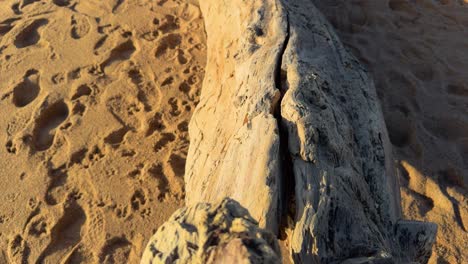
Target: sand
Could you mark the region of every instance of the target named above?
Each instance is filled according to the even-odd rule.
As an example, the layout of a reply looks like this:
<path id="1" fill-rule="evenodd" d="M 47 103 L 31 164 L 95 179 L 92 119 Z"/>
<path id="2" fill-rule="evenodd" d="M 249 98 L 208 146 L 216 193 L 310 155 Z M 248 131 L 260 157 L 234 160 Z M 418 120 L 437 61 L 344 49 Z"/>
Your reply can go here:
<path id="1" fill-rule="evenodd" d="M 383 109 L 391 141 L 394 147 L 396 163 L 400 168 L 400 178 L 403 213 L 406 218 L 436 222 L 440 227 L 430 263 L 468 263 L 468 128 L 468 1 L 456 0 L 429 0 L 351 1 L 316 1 L 322 10 L 337 29 L 340 37 L 359 59 L 366 64 L 375 81 L 377 90 Z"/>
<path id="2" fill-rule="evenodd" d="M 129 263 L 138 263 L 142 252 L 151 235 L 182 203 L 184 197 L 183 184 L 184 168 L 188 145 L 187 124 L 198 99 L 205 61 L 205 37 L 201 15 L 196 2 L 171 0 L 163 1 L 105 1 L 95 0 L 77 1 L 55 0 L 51 1 L 1 1 L 0 7 L 0 190 L 0 263 Z"/>
<path id="3" fill-rule="evenodd" d="M 184 201 L 183 178 L 188 143 L 187 124 L 198 99 L 205 61 L 205 39 L 202 18 L 195 2 L 174 0 L 116 0 L 110 1 L 88 0 L 19 1 L 7 0 L 0 3 L 0 197 L 4 201 L 0 205 L 0 263 L 33 263 L 39 260 L 49 263 L 137 263 L 150 236 Z M 398 0 L 316 1 L 320 8 L 333 23 L 345 44 L 368 68 L 374 79 L 382 105 L 400 173 L 402 205 L 406 218 L 437 222 L 439 226 L 438 240 L 429 263 L 468 263 L 468 204 L 467 199 L 468 163 L 468 3 L 464 0 Z"/>

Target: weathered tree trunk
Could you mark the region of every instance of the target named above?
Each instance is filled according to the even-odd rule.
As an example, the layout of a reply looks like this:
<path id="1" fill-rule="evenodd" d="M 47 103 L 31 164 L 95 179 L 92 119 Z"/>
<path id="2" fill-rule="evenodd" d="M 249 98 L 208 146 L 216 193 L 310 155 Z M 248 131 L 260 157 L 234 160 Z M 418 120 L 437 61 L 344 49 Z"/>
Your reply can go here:
<path id="1" fill-rule="evenodd" d="M 329 24 L 310 0 L 233 1 L 205 0 L 200 2 L 206 26 L 208 58 L 201 100 L 192 118 L 189 129 L 191 140 L 186 169 L 186 203 L 191 205 L 201 202 L 215 202 L 225 197 L 236 199 L 260 222 L 260 226 L 277 233 L 282 213 L 293 210 L 293 231 L 290 240 L 292 259 L 298 263 L 329 263 L 347 260 L 353 263 L 363 263 L 371 259 L 426 262 L 436 233 L 436 225 L 414 222 L 400 222 L 400 197 L 386 128 L 373 83 L 357 60 L 346 51 Z M 405 236 L 411 243 L 396 240 Z"/>
<path id="2" fill-rule="evenodd" d="M 280 139 L 277 119 L 272 115 L 277 106 L 281 94 L 275 85 L 275 74 L 278 67 L 286 36 L 286 20 L 279 1 L 225 1 L 209 0 L 200 2 L 208 35 L 207 42 L 208 55 L 205 77 L 200 101 L 190 122 L 189 131 L 191 139 L 185 174 L 186 188 L 186 201 L 189 206 L 199 202 L 212 202 L 227 196 L 235 199 L 248 208 L 252 215 L 259 221 L 261 226 L 276 231 L 278 227 L 280 195 Z"/>

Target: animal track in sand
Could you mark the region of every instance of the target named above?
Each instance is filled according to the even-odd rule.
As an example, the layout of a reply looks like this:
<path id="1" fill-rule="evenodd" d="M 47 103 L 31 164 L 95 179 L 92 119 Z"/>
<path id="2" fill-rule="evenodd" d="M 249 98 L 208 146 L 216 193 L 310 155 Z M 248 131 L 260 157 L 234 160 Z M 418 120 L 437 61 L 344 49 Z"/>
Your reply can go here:
<path id="1" fill-rule="evenodd" d="M 43 27 L 44 25 L 48 24 L 48 20 L 46 19 L 39 19 L 34 21 L 29 25 L 22 29 L 20 33 L 15 37 L 14 41 L 14 45 L 18 48 L 24 48 L 38 43 L 41 37 L 39 30 L 39 28 Z"/>
<path id="2" fill-rule="evenodd" d="M 133 179 L 135 179 L 139 177 L 142 173 L 142 169 L 144 168 L 144 164 L 140 163 L 141 164 L 137 164 L 136 168 L 128 173 L 127 176 L 128 176 Z"/>
<path id="3" fill-rule="evenodd" d="M 133 54 L 136 50 L 132 40 L 127 40 L 116 47 L 111 51 L 109 57 L 101 64 L 101 68 L 103 68 L 103 69 L 116 62 L 130 59 Z"/>
<path id="4" fill-rule="evenodd" d="M 16 85 L 13 90 L 13 103 L 18 107 L 24 107 L 26 106 L 36 99 L 40 91 L 39 80 L 40 76 L 37 70 L 33 69 L 27 71 L 24 77 L 22 82 Z"/>
<path id="5" fill-rule="evenodd" d="M 180 28 L 179 21 L 180 20 L 176 17 L 171 15 L 166 15 L 162 20 L 162 22 L 159 27 L 158 29 L 164 34 L 174 31 Z M 159 23 L 159 21 L 155 20 L 153 20 L 153 24 L 158 25 Z"/>
<path id="6" fill-rule="evenodd" d="M 157 96 L 158 94 L 154 86 L 151 82 L 145 82 L 145 79 L 142 73 L 138 68 L 135 68 L 128 71 L 128 76 L 133 84 L 135 85 L 138 91 L 137 96 L 138 101 L 140 101 L 144 106 L 144 110 L 147 112 L 151 112 L 152 108 L 152 105 L 148 102 L 152 101 L 150 99 L 150 95 Z"/>
<path id="7" fill-rule="evenodd" d="M 408 189 L 409 193 L 416 198 L 414 201 L 419 212 L 422 216 L 426 216 L 426 214 L 432 210 L 433 210 L 434 206 L 434 202 L 431 198 L 421 194 L 417 192 L 410 189 Z"/>
<path id="8" fill-rule="evenodd" d="M 76 91 L 72 97 L 71 100 L 76 100 L 80 98 L 80 97 L 87 96 L 91 95 L 92 91 L 92 90 L 89 85 L 85 84 L 83 84 L 77 87 Z"/>
<path id="9" fill-rule="evenodd" d="M 99 263 L 126 263 L 132 247 L 132 244 L 124 237 L 115 237 L 110 239 L 102 249 L 99 255 Z"/>
<path id="10" fill-rule="evenodd" d="M 49 171 L 50 182 L 46 193 L 45 200 L 48 205 L 55 205 L 60 203 L 66 200 L 68 194 L 65 186 L 68 178 L 67 171 L 62 168 L 57 169 L 53 169 Z"/>
<path id="11" fill-rule="evenodd" d="M 104 138 L 104 142 L 110 145 L 114 148 L 116 148 L 121 144 L 124 139 L 125 135 L 130 131 L 130 128 L 126 127 L 124 127 L 110 133 L 107 137 Z"/>
<path id="12" fill-rule="evenodd" d="M 164 173 L 163 166 L 160 164 L 154 164 L 148 171 L 149 174 L 157 180 L 157 187 L 159 192 L 158 196 L 158 200 L 160 201 L 164 200 L 165 197 L 168 192 L 169 194 L 169 182 L 166 175 Z"/>
<path id="13" fill-rule="evenodd" d="M 88 150 L 85 146 L 84 148 L 78 150 L 71 154 L 69 162 L 68 167 L 71 167 L 76 164 L 78 165 L 82 165 L 83 162 L 86 157 Z"/>
<path id="14" fill-rule="evenodd" d="M 184 93 L 187 94 L 190 92 L 190 88 L 191 88 L 189 84 L 188 83 L 184 81 L 185 82 L 182 82 L 179 86 L 179 90 Z"/>
<path id="15" fill-rule="evenodd" d="M 103 154 L 101 150 L 98 146 L 94 146 L 93 150 L 88 154 L 88 160 L 91 162 L 97 162 L 102 159 L 105 155 Z"/>
<path id="16" fill-rule="evenodd" d="M 161 137 L 156 143 L 154 147 L 155 152 L 158 152 L 162 150 L 165 146 L 171 142 L 173 142 L 176 138 L 174 134 L 172 133 L 163 133 L 162 132 Z"/>
<path id="17" fill-rule="evenodd" d="M 177 129 L 181 132 L 188 132 L 188 121 L 185 121 L 181 122 L 181 123 L 177 125 Z"/>
<path id="18" fill-rule="evenodd" d="M 68 78 L 72 80 L 76 80 L 80 78 L 81 76 L 81 68 L 77 68 L 73 70 L 68 73 Z"/>
<path id="19" fill-rule="evenodd" d="M 155 131 L 163 131 L 166 127 L 162 118 L 162 114 L 158 112 L 147 122 L 148 124 L 148 128 L 146 132 L 146 137 L 153 135 Z"/>
<path id="20" fill-rule="evenodd" d="M 40 214 L 38 214 L 30 219 L 30 220 L 27 224 L 26 229 L 29 235 L 36 237 L 40 237 L 48 234 L 50 231 L 48 228 L 47 218 Z"/>
<path id="21" fill-rule="evenodd" d="M 72 16 L 71 21 L 71 37 L 76 40 L 80 39 L 88 34 L 90 30 L 90 25 L 88 20 L 85 16 L 81 16 L 77 18 L 74 16 Z"/>
<path id="22" fill-rule="evenodd" d="M 188 57 L 183 50 L 179 49 L 177 52 L 177 59 L 180 65 L 184 65 L 188 63 L 190 59 Z"/>
<path id="23" fill-rule="evenodd" d="M 186 21 L 188 21 L 190 22 L 197 18 L 201 17 L 201 12 L 199 9 L 199 8 L 192 4 L 188 3 L 184 3 L 183 6 L 182 12 L 180 12 L 179 17 Z"/>
<path id="24" fill-rule="evenodd" d="M 78 101 L 74 103 L 72 110 L 72 114 L 75 115 L 83 116 L 84 113 L 86 109 L 86 106 L 80 102 Z"/>
<path id="25" fill-rule="evenodd" d="M 65 80 L 65 75 L 62 73 L 58 73 L 54 75 L 51 78 L 52 83 L 55 84 L 59 84 L 64 82 Z"/>
<path id="26" fill-rule="evenodd" d="M 133 69 L 128 72 L 128 76 L 131 80 L 132 83 L 138 86 L 139 84 L 140 86 L 143 82 L 143 77 L 141 73 L 138 69 Z"/>
<path id="27" fill-rule="evenodd" d="M 122 218 L 125 219 L 128 215 L 129 217 L 128 206 L 123 206 L 121 205 L 114 208 L 114 211 L 116 215 L 118 218 Z"/>
<path id="28" fill-rule="evenodd" d="M 166 54 L 168 50 L 173 50 L 177 48 L 181 44 L 182 38 L 179 34 L 174 33 L 165 36 L 160 39 L 159 44 L 156 50 L 155 54 L 156 58 L 159 58 Z"/>
<path id="29" fill-rule="evenodd" d="M 142 208 L 141 207 L 145 205 L 147 201 L 146 196 L 144 191 L 140 189 L 139 189 L 135 191 L 131 198 L 131 206 L 133 210 L 138 211 Z"/>
<path id="30" fill-rule="evenodd" d="M 170 158 L 169 159 L 169 163 L 175 175 L 182 178 L 185 172 L 185 158 L 178 156 L 180 155 L 175 154 L 171 154 Z"/>
<path id="31" fill-rule="evenodd" d="M 53 143 L 55 136 L 56 128 L 66 120 L 68 116 L 69 112 L 67 104 L 62 101 L 58 101 L 49 106 L 41 113 L 39 117 L 36 121 L 35 127 L 33 133 L 33 139 L 35 150 L 44 151 L 50 148 Z"/>
<path id="32" fill-rule="evenodd" d="M 5 145 L 6 148 L 8 153 L 15 154 L 16 154 L 17 149 L 16 148 L 12 141 L 13 140 L 8 140 L 6 144 Z"/>
<path id="33" fill-rule="evenodd" d="M 170 76 L 165 79 L 164 80 L 161 84 L 161 86 L 171 85 L 174 81 L 174 77 L 172 76 Z"/>
<path id="34" fill-rule="evenodd" d="M 38 263 L 52 263 L 48 258 L 53 258 L 55 253 L 62 253 L 61 251 L 67 248 L 71 248 L 77 244 L 80 240 L 82 230 L 86 222 L 87 217 L 84 211 L 75 201 L 71 200 L 69 204 L 66 204 L 64 210 L 63 215 L 51 229 L 51 239 L 50 243 L 44 251 L 43 251 L 38 259 Z"/>
<path id="35" fill-rule="evenodd" d="M 170 114 L 175 117 L 175 116 L 179 116 L 181 113 L 180 109 L 179 111 L 179 105 L 178 107 L 179 100 L 176 99 L 178 98 L 171 97 L 168 101 L 168 102 L 171 107 L 171 109 Z"/>
<path id="36" fill-rule="evenodd" d="M 28 257 L 30 253 L 30 249 L 27 243 L 21 236 L 22 235 L 16 235 L 10 242 L 8 248 L 8 257 L 10 261 L 10 263 L 18 263 L 22 264 L 24 263 L 28 263 Z"/>

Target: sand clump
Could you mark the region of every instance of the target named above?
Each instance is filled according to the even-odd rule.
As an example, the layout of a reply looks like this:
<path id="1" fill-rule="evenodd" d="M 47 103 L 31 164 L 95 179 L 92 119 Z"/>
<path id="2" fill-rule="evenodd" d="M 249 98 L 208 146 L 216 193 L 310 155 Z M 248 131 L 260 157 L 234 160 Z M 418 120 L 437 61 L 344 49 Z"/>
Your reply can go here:
<path id="1" fill-rule="evenodd" d="M 138 263 L 144 246 L 159 225 L 183 204 L 183 174 L 188 145 L 187 123 L 198 100 L 205 60 L 205 40 L 203 23 L 197 3 L 189 1 L 93 1 L 56 0 L 52 1 L 1 1 L 0 6 L 0 180 L 2 202 L 0 206 L 0 263 L 121 263 Z"/>

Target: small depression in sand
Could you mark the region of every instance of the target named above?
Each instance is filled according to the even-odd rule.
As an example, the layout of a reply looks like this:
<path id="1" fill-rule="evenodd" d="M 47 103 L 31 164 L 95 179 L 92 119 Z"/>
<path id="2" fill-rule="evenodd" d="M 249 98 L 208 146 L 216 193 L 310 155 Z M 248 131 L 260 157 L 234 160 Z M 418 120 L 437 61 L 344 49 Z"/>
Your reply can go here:
<path id="1" fill-rule="evenodd" d="M 204 73 L 205 59 L 205 37 L 203 22 L 197 2 L 173 0 L 163 1 L 100 1 L 96 0 L 12 1 L 8 0 L 0 2 L 0 181 L 2 202 L 0 206 L 0 263 L 138 263 L 143 249 L 153 232 L 184 202 L 183 178 L 185 162 L 188 149 L 188 122 L 198 100 Z"/>

